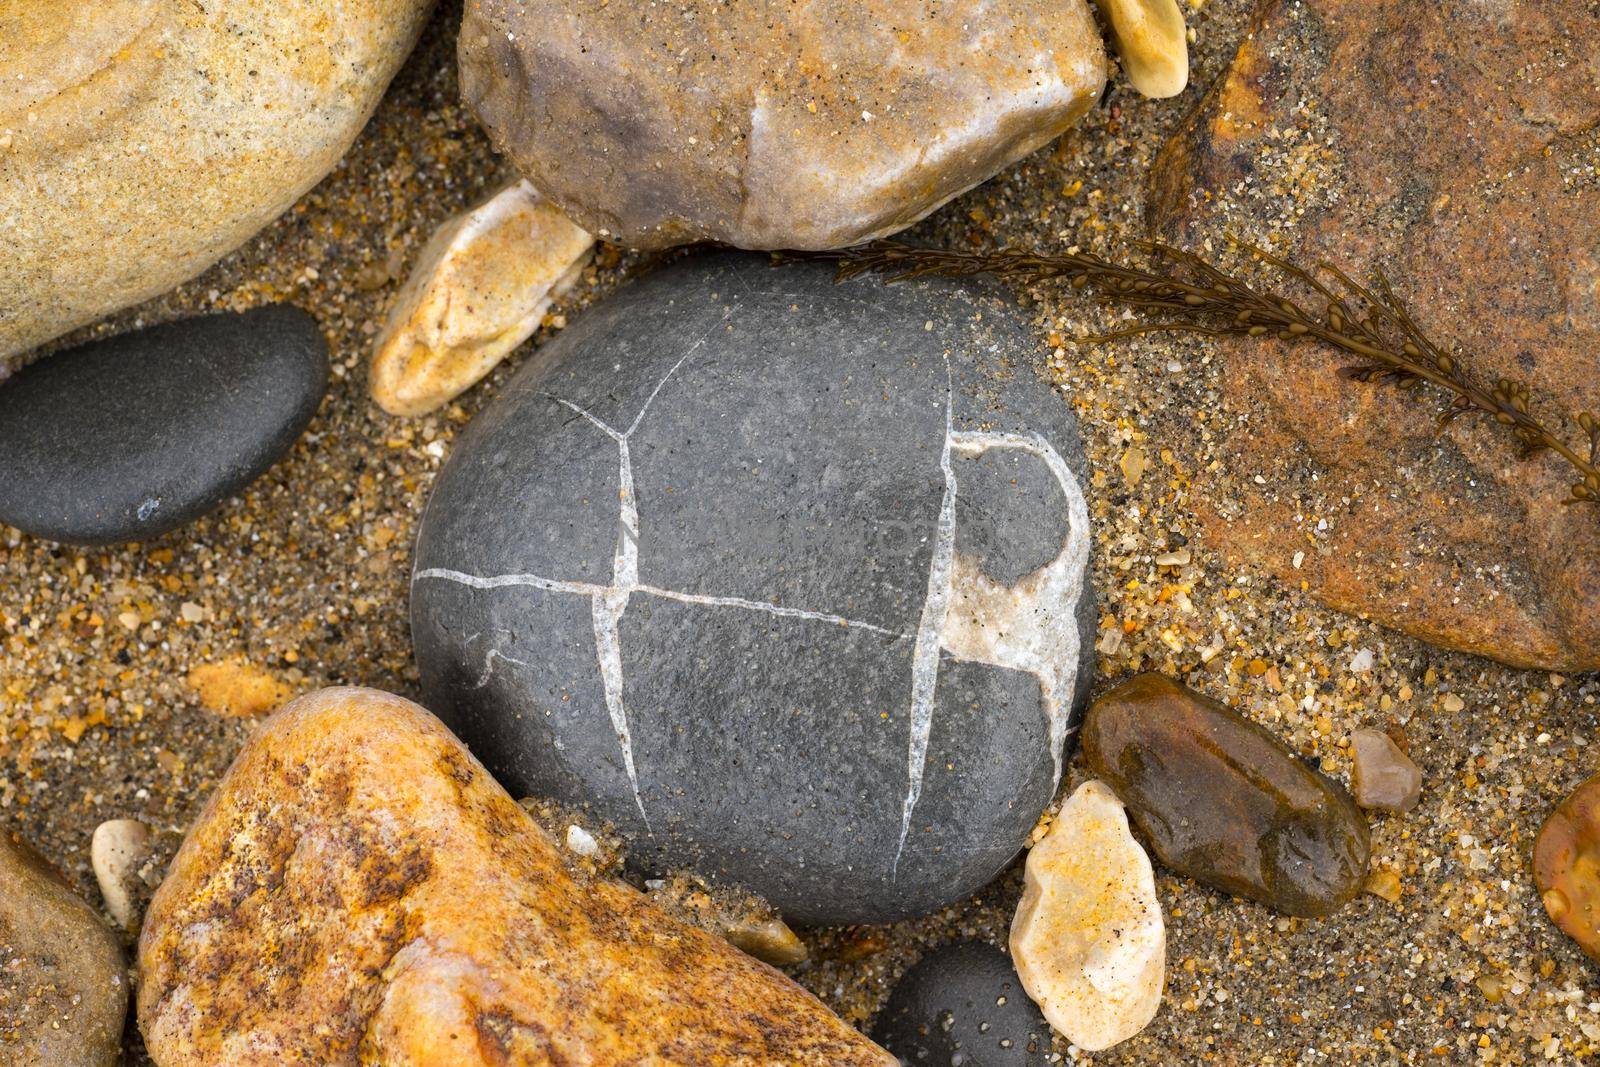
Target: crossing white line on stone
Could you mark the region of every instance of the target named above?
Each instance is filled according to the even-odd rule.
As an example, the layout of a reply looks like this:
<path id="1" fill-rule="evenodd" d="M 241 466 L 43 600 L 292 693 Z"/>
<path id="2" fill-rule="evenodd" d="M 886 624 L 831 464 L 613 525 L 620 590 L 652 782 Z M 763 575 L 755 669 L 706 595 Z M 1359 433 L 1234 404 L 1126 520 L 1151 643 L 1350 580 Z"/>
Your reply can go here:
<path id="1" fill-rule="evenodd" d="M 446 568 L 428 568 L 415 572 L 412 583 L 424 579 L 442 579 L 482 590 L 516 587 L 528 587 L 587 596 L 593 596 L 606 591 L 610 587 L 591 583 L 551 579 L 535 574 L 509 574 L 481 576 Z"/>
<path id="2" fill-rule="evenodd" d="M 830 613 L 794 608 L 763 601 L 756 601 L 738 597 L 694 594 L 647 585 L 636 586 L 637 592 L 682 602 L 708 606 L 737 608 L 762 612 L 782 617 L 805 619 L 865 630 L 895 638 L 900 638 L 908 635 L 871 623 L 852 619 Z"/>

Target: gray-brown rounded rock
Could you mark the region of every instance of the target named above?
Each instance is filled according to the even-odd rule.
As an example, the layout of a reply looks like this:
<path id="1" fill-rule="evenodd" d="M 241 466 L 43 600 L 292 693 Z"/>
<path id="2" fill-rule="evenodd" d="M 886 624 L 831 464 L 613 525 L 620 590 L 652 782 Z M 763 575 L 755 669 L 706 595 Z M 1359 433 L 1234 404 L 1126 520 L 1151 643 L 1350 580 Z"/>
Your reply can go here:
<path id="1" fill-rule="evenodd" d="M 532 183 L 592 233 L 636 247 L 658 247 L 708 238 L 746 248 L 835 248 L 895 232 L 1061 134 L 1087 110 L 1105 85 L 1105 58 L 1099 34 L 1084 0 L 882 0 L 815 0 L 805 3 L 733 3 L 705 0 L 646 5 L 569 0 L 476 0 L 467 6 L 459 44 L 463 94 L 498 144 Z"/>
<path id="2" fill-rule="evenodd" d="M 130 987 L 121 949 L 114 935 L 89 905 L 75 895 L 54 871 L 15 834 L 0 829 L 0 1063 L 45 1067 L 110 1067 L 117 1062 Z"/>

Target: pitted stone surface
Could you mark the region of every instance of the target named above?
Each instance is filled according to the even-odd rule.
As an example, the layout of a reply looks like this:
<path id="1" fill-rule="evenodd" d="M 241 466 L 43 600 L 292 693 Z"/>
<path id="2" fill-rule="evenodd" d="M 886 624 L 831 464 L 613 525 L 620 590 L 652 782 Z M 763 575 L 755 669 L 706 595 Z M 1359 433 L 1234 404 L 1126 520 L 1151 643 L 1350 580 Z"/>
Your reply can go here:
<path id="1" fill-rule="evenodd" d="M 1011 960 L 1002 951 L 984 942 L 969 941 L 943 947 L 928 954 L 901 978 L 873 1025 L 873 1038 L 911 1067 L 957 1065 L 964 1067 L 1044 1067 L 1052 1061 L 1052 1031 L 1027 994 Z"/>
<path id="2" fill-rule="evenodd" d="M 438 480 L 419 538 L 413 586 L 413 630 L 424 684 L 432 704 L 513 789 L 590 805 L 634 838 L 633 854 L 648 865 L 687 865 L 746 884 L 804 922 L 868 922 L 924 912 L 979 888 L 1014 855 L 1054 790 L 1090 659 L 1087 515 L 1075 468 L 1082 458 L 1068 407 L 1034 374 L 1029 336 L 1001 302 L 940 281 L 888 287 L 871 278 L 836 286 L 825 265 L 770 266 L 761 258 L 722 253 L 661 270 L 588 313 L 518 375 L 463 439 Z"/>

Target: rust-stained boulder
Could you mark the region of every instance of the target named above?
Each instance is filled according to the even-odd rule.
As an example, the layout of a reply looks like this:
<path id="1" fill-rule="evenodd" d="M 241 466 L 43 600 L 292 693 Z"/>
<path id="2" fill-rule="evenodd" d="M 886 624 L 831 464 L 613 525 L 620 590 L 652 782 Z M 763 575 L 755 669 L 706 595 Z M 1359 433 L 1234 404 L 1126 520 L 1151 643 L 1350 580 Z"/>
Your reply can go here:
<path id="1" fill-rule="evenodd" d="M 525 177 L 584 228 L 608 240 L 644 248 L 711 239 L 746 248 L 830 248 L 892 233 L 1059 136 L 1093 104 L 1105 82 L 1104 49 L 1085 0 L 875 0 L 819 0 L 781 4 L 685 0 L 651 6 L 571 0 L 475 0 L 466 6 L 459 47 L 463 97 Z"/>
<path id="2" fill-rule="evenodd" d="M 1177 244 L 1221 248 L 1227 232 L 1274 242 L 1273 250 L 1307 266 L 1330 259 L 1359 275 L 1382 265 L 1424 329 L 1447 348 L 1458 344 L 1481 380 L 1507 375 L 1529 382 L 1536 412 L 1547 417 L 1600 408 L 1600 182 L 1600 82 L 1588 57 L 1600 50 L 1600 12 L 1587 0 L 1513 4 L 1417 4 L 1401 0 L 1267 0 L 1228 70 L 1160 155 L 1151 180 L 1150 216 L 1157 236 Z M 1321 600 L 1443 646 L 1487 655 L 1514 665 L 1578 671 L 1600 669 L 1600 521 L 1593 507 L 1565 507 L 1572 470 L 1548 455 L 1523 462 L 1505 429 L 1471 416 L 1435 431 L 1444 395 L 1353 383 L 1338 375 L 1348 360 L 1314 344 L 1228 339 L 1220 341 L 1226 434 L 1219 459 L 1240 477 L 1197 482 L 1195 495 L 1210 538 L 1233 558 L 1308 587 Z M 1273 218 L 1294 220 L 1280 232 L 1257 228 Z"/>
<path id="3" fill-rule="evenodd" d="M 568 870 L 553 843 L 436 719 L 406 699 L 348 687 L 311 693 L 273 715 L 246 745 L 186 839 L 147 914 L 139 955 L 139 1018 L 152 1056 L 164 1067 L 226 1063 L 239 1067 L 285 1063 L 447 1065 L 808 1065 L 892 1067 L 893 1060 L 782 975 L 710 935 L 668 919 L 630 888 Z"/>

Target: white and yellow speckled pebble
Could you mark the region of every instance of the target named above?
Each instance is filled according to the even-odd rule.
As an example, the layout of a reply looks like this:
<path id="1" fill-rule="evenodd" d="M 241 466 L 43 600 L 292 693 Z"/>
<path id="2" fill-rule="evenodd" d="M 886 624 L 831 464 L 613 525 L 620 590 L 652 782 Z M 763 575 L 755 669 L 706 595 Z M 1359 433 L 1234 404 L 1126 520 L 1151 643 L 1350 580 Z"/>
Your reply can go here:
<path id="1" fill-rule="evenodd" d="M 1011 954 L 1024 987 L 1053 1027 L 1081 1048 L 1090 1051 L 1105 1049 L 1137 1034 L 1153 1018 L 1160 1003 L 1165 972 L 1165 931 L 1149 858 L 1130 832 L 1123 805 L 1103 782 L 1088 781 L 1067 800 L 1048 833 L 1030 852 L 1025 867 L 1025 888 L 1010 930 Z"/>

